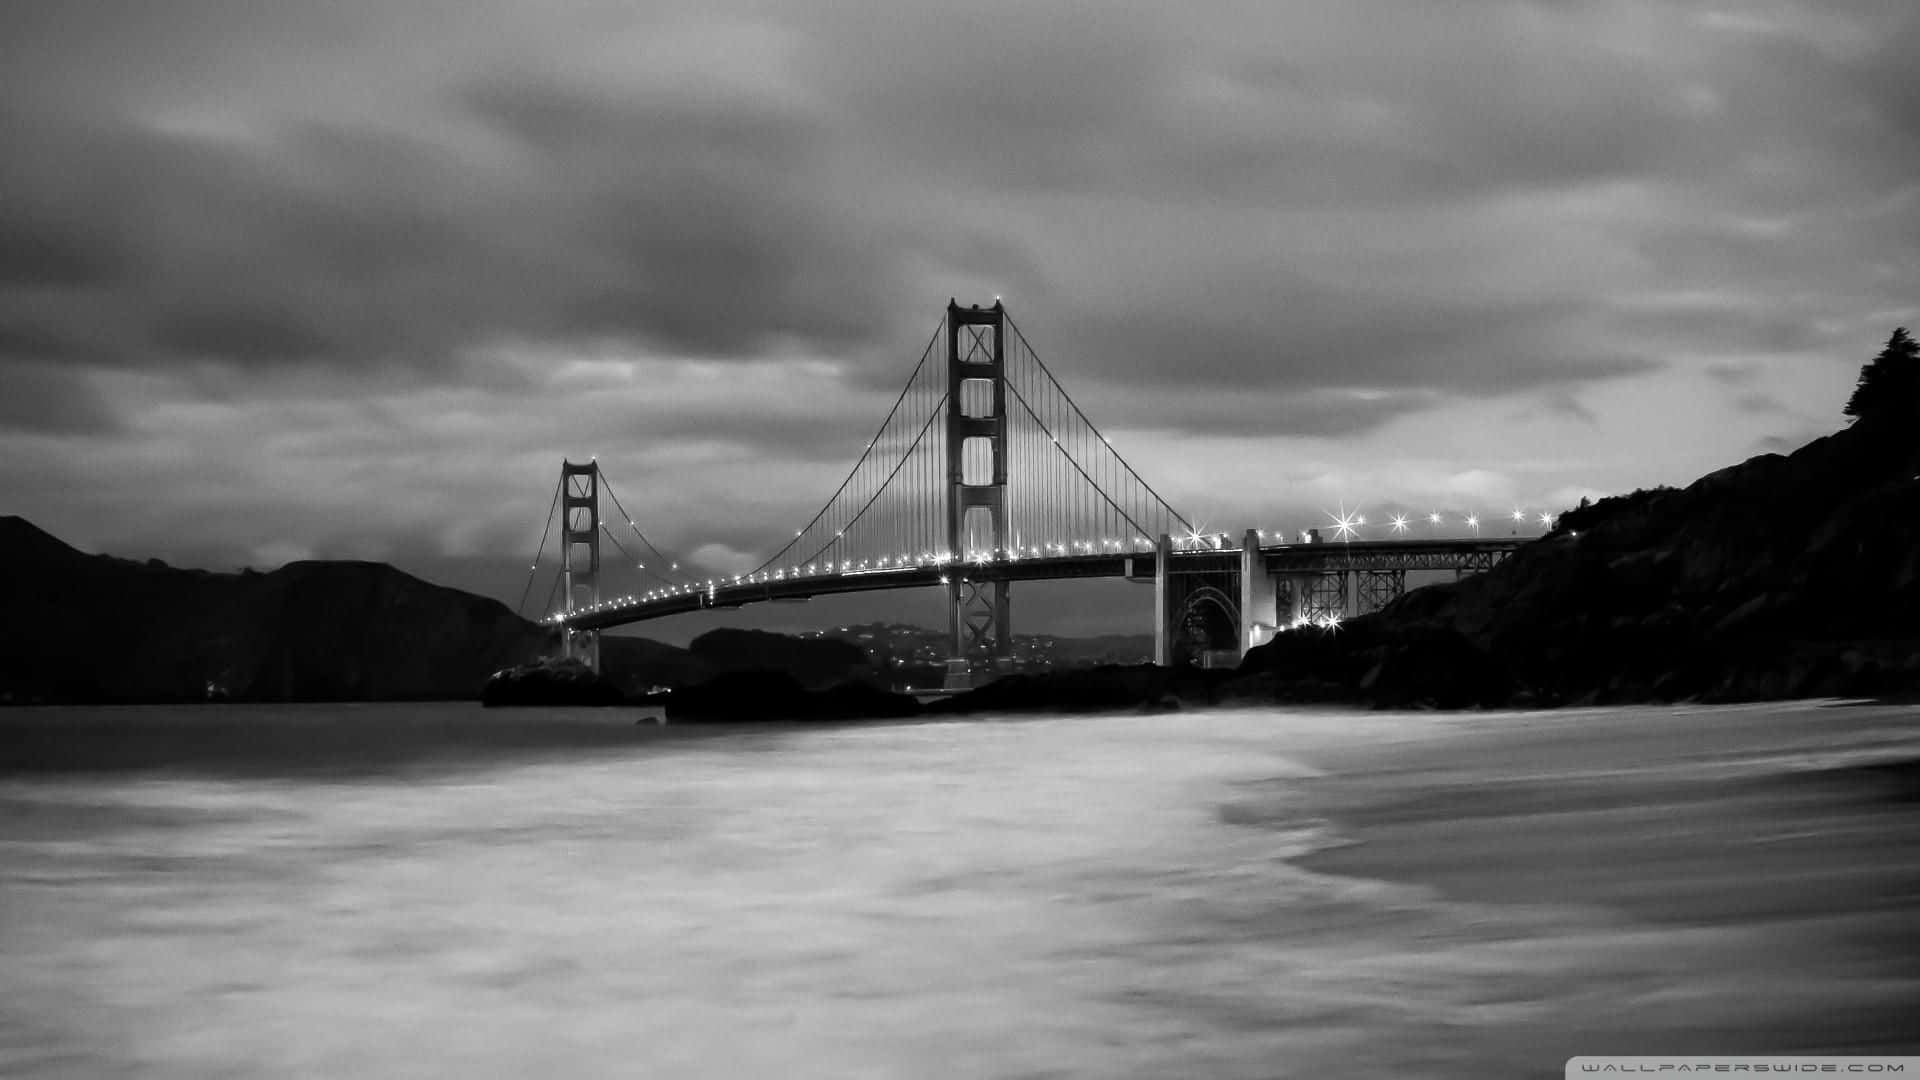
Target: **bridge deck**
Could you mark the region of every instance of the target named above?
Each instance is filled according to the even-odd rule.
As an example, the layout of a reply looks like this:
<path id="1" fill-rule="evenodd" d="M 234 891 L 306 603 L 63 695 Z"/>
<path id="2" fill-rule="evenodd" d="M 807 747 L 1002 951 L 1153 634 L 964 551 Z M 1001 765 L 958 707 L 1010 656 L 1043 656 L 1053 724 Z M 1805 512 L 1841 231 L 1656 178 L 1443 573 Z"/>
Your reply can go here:
<path id="1" fill-rule="evenodd" d="M 1006 559 L 987 562 L 913 565 L 722 583 L 651 598 L 608 601 L 559 621 L 578 630 L 599 630 L 700 610 L 741 607 L 748 604 L 882 590 L 942 586 L 951 579 L 1006 582 L 1124 577 L 1151 578 L 1154 558 L 1151 551 Z M 1527 541 L 1520 538 L 1438 540 L 1384 540 L 1262 545 L 1260 552 L 1269 573 L 1320 573 L 1373 570 L 1484 570 Z M 1238 572 L 1242 548 L 1201 548 L 1173 550 L 1169 572 Z"/>

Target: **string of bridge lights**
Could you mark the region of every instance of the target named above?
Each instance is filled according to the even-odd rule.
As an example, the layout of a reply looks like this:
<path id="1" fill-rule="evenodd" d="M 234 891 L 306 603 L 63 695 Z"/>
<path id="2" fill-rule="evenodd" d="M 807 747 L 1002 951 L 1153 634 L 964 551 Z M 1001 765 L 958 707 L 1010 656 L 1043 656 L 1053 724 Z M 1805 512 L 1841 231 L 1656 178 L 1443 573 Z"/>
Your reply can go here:
<path id="1" fill-rule="evenodd" d="M 952 567 L 984 566 L 1035 559 L 1064 558 L 1152 552 L 1156 542 L 1142 535 L 1124 539 L 1111 537 L 968 550 L 961 559 L 949 551 L 904 552 L 857 560 L 817 561 L 801 565 L 664 586 L 587 605 L 570 612 L 556 612 L 541 621 L 562 625 L 571 617 L 619 610 L 698 595 L 716 599 L 721 589 L 803 580 L 923 571 Z M 1275 545 L 1365 541 L 1366 515 L 1342 509 L 1339 513 L 1328 512 L 1330 536 L 1322 536 L 1318 529 L 1295 531 L 1257 529 L 1256 537 Z M 1174 551 L 1228 550 L 1231 534 L 1194 529 L 1169 539 Z M 1477 512 L 1450 517 L 1434 510 L 1423 517 L 1429 530 L 1456 523 L 1479 536 L 1484 520 Z M 1412 538 L 1420 525 L 1412 514 L 1396 513 L 1378 525 L 1391 535 L 1386 539 Z M 1516 506 L 1507 518 L 1516 525 L 1534 523 L 1550 531 L 1559 515 L 1543 510 L 1534 515 Z M 947 584 L 951 578 L 943 572 L 938 583 Z"/>

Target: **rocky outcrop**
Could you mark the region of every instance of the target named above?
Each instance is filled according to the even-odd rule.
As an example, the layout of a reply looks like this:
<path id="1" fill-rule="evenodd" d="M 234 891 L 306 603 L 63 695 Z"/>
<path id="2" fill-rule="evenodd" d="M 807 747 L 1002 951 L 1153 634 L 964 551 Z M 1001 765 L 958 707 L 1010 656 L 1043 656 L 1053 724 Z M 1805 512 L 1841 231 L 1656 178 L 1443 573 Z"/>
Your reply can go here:
<path id="1" fill-rule="evenodd" d="M 601 668 L 603 675 L 629 697 L 644 696 L 659 687 L 675 687 L 695 684 L 712 678 L 718 672 L 715 667 L 687 649 L 646 638 L 611 632 L 601 635 L 600 648 Z"/>
<path id="2" fill-rule="evenodd" d="M 1300 696 L 1390 704 L 1601 703 L 1694 698 L 1712 700 L 1899 693 L 1920 689 L 1920 443 L 1905 425 L 1866 420 L 1787 455 L 1764 455 L 1709 475 L 1682 490 L 1641 491 L 1566 513 L 1553 530 L 1487 574 L 1410 593 L 1377 614 L 1347 621 L 1336 631 L 1306 629 L 1286 633 L 1246 656 L 1241 679 L 1283 698 Z"/>
<path id="3" fill-rule="evenodd" d="M 920 708 L 915 698 L 888 692 L 858 680 L 812 691 L 790 673 L 782 670 L 748 670 L 725 673 L 707 682 L 650 698 L 645 703 L 663 705 L 670 722 L 727 723 L 900 718 L 919 714 Z"/>
<path id="4" fill-rule="evenodd" d="M 481 702 L 488 707 L 513 706 L 611 706 L 624 704 L 627 698 L 612 681 L 597 673 L 585 662 L 569 658 L 544 658 L 537 661 L 501 670 L 489 678 L 481 694 Z"/>
<path id="5" fill-rule="evenodd" d="M 930 703 L 925 710 L 930 714 L 1036 712 L 1082 712 L 1177 709 L 1184 704 L 1215 704 L 1221 700 L 1220 690 L 1232 673 L 1191 668 L 1165 668 L 1144 664 L 1107 666 L 1031 675 L 1008 675 L 970 691 Z"/>

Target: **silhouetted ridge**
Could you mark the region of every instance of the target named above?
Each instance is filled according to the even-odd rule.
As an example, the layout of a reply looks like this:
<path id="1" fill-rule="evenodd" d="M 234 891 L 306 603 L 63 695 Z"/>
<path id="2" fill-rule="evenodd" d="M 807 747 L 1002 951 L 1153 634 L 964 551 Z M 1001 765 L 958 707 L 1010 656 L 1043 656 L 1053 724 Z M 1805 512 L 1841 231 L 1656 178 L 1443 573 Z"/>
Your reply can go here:
<path id="1" fill-rule="evenodd" d="M 8 615 L 0 635 L 0 699 L 68 701 L 285 700 L 472 698 L 494 669 L 534 658 L 548 645 L 548 632 L 518 617 L 497 601 L 431 584 L 381 563 L 300 561 L 269 573 L 217 573 L 80 553 L 18 517 L 0 519 L 0 582 Z"/>
<path id="2" fill-rule="evenodd" d="M 0 516 L 0 557 L 10 561 L 84 558 L 83 554 L 24 518 L 16 515 Z"/>
<path id="3" fill-rule="evenodd" d="M 1444 704 L 1752 698 L 1890 693 L 1920 689 L 1920 442 L 1907 424 L 1868 418 L 1785 456 L 1769 453 L 1707 475 L 1681 490 L 1662 489 L 1602 500 L 1563 515 L 1552 532 L 1485 575 L 1413 591 L 1377 614 L 1349 621 L 1334 635 L 1315 630 L 1288 633 L 1247 655 L 1242 688 L 1262 687 L 1284 697 L 1311 686 L 1323 697 Z"/>

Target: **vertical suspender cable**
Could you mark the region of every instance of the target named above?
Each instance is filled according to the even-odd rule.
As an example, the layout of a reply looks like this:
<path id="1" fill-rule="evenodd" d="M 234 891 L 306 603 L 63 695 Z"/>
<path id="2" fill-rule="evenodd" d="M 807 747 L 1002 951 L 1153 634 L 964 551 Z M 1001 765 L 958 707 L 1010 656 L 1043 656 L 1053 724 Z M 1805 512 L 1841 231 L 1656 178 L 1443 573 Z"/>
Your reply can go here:
<path id="1" fill-rule="evenodd" d="M 530 567 L 529 576 L 516 609 L 516 613 L 523 613 L 524 605 L 537 573 L 538 564 L 543 554 L 545 541 L 551 529 L 551 524 L 560 499 L 561 489 L 564 482 L 564 475 L 560 482 L 556 484 L 553 497 L 534 560 Z M 547 610 L 552 611 L 550 602 Z"/>

